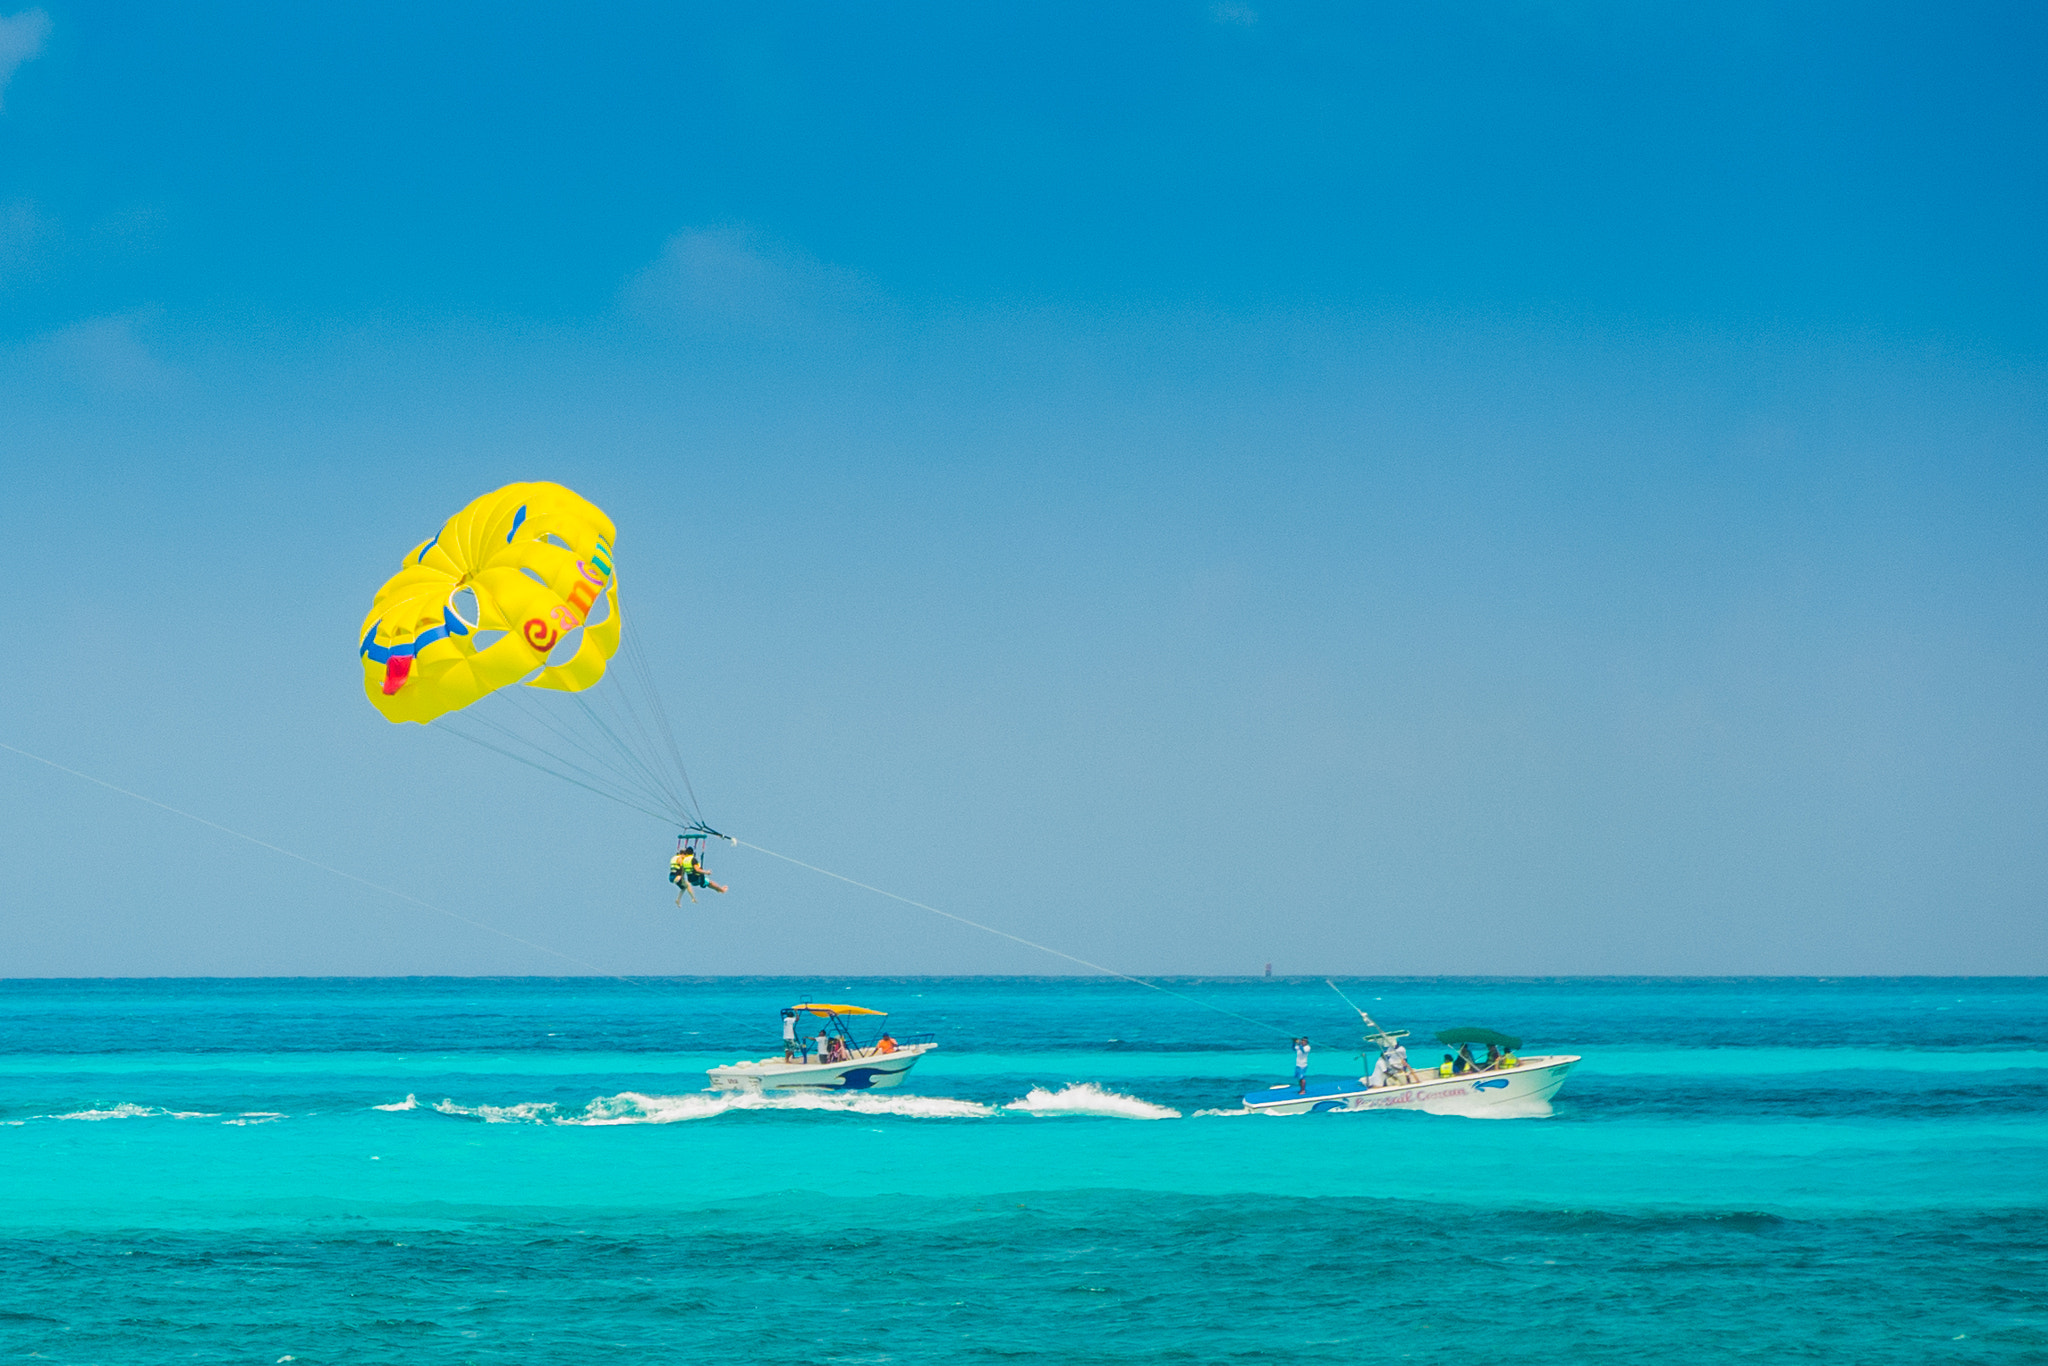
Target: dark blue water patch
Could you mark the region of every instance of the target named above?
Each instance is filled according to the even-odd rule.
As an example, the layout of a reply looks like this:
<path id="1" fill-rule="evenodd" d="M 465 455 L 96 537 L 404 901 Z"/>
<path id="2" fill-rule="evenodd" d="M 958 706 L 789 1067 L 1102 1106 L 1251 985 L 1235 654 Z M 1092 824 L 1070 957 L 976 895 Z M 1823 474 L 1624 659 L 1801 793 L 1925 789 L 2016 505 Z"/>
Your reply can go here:
<path id="1" fill-rule="evenodd" d="M 1956 1074 L 1835 1071 L 1754 1077 L 1602 1076 L 1595 1067 L 1574 1071 L 1554 1105 L 1557 1117 L 1589 1122 L 1636 1120 L 1755 1123 L 1776 1120 L 1888 1120 L 1930 1125 L 1956 1119 L 2035 1118 L 2048 1113 L 2048 1074 L 2039 1068 L 1977 1071 Z"/>
<path id="2" fill-rule="evenodd" d="M 290 1235 L 136 1233 L 0 1240 L 0 1352 L 59 1362 L 508 1362 L 591 1360 L 633 1351 L 664 1360 L 811 1364 L 825 1361 L 1142 1363 L 1190 1361 L 1591 1363 L 1803 1361 L 1848 1364 L 2039 1361 L 2048 1350 L 2048 1315 L 2039 1296 L 2048 1232 L 2039 1217 L 1913 1215 L 1796 1219 L 1755 1212 L 1625 1215 L 1594 1211 L 1469 1210 L 1363 1199 L 1210 1198 L 1111 1191 L 1023 1192 L 968 1200 L 774 1198 L 683 1214 L 526 1219 L 475 1212 L 456 1227 L 403 1230 L 329 1225 Z"/>
<path id="3" fill-rule="evenodd" d="M 757 1051 L 776 1039 L 778 1008 L 804 996 L 875 1004 L 893 1012 L 897 1028 L 937 1031 L 949 1047 L 992 1052 L 1028 1037 L 1033 1051 L 1274 1051 L 1276 1039 L 1303 1032 L 1330 1046 L 1354 1043 L 1358 1021 L 1321 979 L 1160 978 L 1176 997 L 1113 979 L 1065 978 L 653 979 L 550 978 L 13 980 L 0 982 L 0 1053 L 443 1051 Z M 1768 1046 L 1981 1049 L 2048 1048 L 2048 979 L 1550 979 L 1338 979 L 1345 994 L 1421 1039 L 1440 1028 L 1479 1022 L 1520 1034 L 1531 1051 L 1573 1051 L 1621 1045 L 1688 1047 Z M 1183 996 L 1257 1021 L 1217 1013 Z"/>

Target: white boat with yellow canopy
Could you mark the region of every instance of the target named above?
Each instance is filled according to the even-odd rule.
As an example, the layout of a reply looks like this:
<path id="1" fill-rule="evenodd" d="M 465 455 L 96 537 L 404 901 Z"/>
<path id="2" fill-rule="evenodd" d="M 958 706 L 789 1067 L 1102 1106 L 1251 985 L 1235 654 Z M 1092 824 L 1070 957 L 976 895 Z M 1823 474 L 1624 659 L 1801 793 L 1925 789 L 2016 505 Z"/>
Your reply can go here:
<path id="1" fill-rule="evenodd" d="M 890 1089 L 899 1085 L 920 1057 L 938 1047 L 930 1033 L 897 1039 L 884 1027 L 866 1043 L 858 1039 L 847 1021 L 864 1017 L 885 1020 L 887 1012 L 854 1005 L 806 1002 L 782 1010 L 784 1049 L 782 1056 L 738 1062 L 708 1070 L 712 1088 L 724 1090 L 787 1089 L 836 1090 Z M 815 1026 L 804 1025 L 806 1016 L 815 1018 Z"/>

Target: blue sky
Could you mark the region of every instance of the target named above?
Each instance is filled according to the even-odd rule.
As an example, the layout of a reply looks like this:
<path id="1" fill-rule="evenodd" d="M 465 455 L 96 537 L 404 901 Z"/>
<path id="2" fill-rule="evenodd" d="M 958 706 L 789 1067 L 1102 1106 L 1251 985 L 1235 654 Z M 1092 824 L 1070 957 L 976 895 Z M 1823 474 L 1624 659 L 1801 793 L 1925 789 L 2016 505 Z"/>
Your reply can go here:
<path id="1" fill-rule="evenodd" d="M 2043 16 L 2025 6 L 1303 5 L 1231 2 L 1141 6 L 413 7 L 0 8 L 0 469 L 18 621 L 0 691 L 0 738 L 617 972 L 1015 972 L 1059 964 L 740 851 L 718 857 L 733 896 L 677 913 L 659 880 L 670 833 L 464 746 L 380 720 L 361 698 L 352 637 L 376 583 L 469 497 L 517 478 L 561 479 L 619 522 L 621 572 L 713 819 L 764 844 L 1132 972 L 2048 972 L 2048 603 Z M 0 974 L 554 972 L 562 963 L 0 753 Z"/>

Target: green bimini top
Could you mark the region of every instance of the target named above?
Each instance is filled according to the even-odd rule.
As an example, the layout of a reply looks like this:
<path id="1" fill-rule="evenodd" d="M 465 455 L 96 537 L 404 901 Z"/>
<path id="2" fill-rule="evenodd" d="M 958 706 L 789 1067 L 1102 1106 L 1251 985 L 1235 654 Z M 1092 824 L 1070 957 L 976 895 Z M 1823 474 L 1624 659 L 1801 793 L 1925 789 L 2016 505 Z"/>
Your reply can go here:
<path id="1" fill-rule="evenodd" d="M 1489 1029 L 1477 1027 L 1461 1027 L 1438 1032 L 1435 1037 L 1443 1045 L 1489 1044 L 1511 1051 L 1521 1048 L 1522 1041 L 1518 1038 Z"/>

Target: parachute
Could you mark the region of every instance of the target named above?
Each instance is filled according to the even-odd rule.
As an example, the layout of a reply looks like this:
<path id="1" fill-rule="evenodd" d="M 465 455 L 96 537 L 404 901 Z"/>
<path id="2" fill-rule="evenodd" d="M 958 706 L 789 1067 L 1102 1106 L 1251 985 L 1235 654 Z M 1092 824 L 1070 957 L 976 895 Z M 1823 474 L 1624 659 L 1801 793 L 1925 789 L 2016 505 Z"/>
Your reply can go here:
<path id="1" fill-rule="evenodd" d="M 367 697 L 391 722 L 428 722 L 515 683 L 574 692 L 595 685 L 618 646 L 622 627 L 611 561 L 615 527 L 602 510 L 568 489 L 550 482 L 509 485 L 473 501 L 407 557 L 404 567 L 378 590 L 364 624 L 359 649 Z M 601 597 L 605 605 L 596 624 L 586 624 Z"/>
<path id="2" fill-rule="evenodd" d="M 678 826 L 707 833 L 650 668 L 619 607 L 613 521 L 597 506 L 559 483 L 513 483 L 474 500 L 406 556 L 399 570 L 377 590 L 358 637 L 365 695 L 386 719 L 456 736 Z"/>

